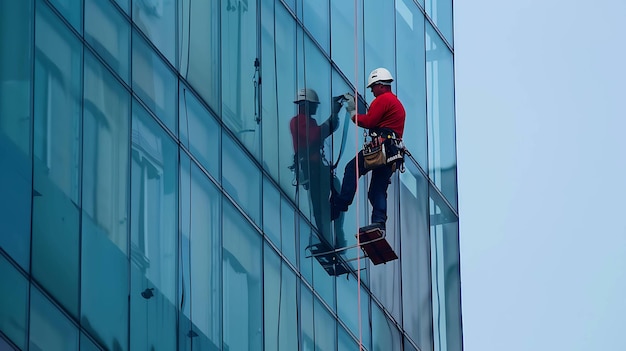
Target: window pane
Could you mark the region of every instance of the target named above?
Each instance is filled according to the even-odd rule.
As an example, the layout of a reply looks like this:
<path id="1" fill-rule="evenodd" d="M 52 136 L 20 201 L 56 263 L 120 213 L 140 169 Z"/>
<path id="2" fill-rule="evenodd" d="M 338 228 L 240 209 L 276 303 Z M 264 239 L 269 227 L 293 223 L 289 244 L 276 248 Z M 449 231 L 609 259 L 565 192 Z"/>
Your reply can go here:
<path id="1" fill-rule="evenodd" d="M 357 279 L 337 279 L 337 312 L 339 317 L 347 326 L 352 333 L 358 337 L 361 333 L 363 345 L 368 349 L 371 349 L 371 327 L 369 323 L 369 315 L 370 297 L 365 289 L 357 284 Z M 361 316 L 361 321 L 359 325 L 359 315 Z M 359 299 L 361 304 L 359 313 Z M 359 296 L 360 289 L 360 298 Z"/>
<path id="2" fill-rule="evenodd" d="M 17 351 L 10 343 L 1 336 L 0 337 L 0 350 L 5 351 L 12 351 L 16 350 Z"/>
<path id="3" fill-rule="evenodd" d="M 36 21 L 35 96 L 34 137 L 34 190 L 38 196 L 33 197 L 32 260 L 32 273 L 41 285 L 75 317 L 78 315 L 79 242 L 80 167 L 81 151 L 81 88 L 82 44 L 56 16 L 45 6 L 38 6 Z"/>
<path id="4" fill-rule="evenodd" d="M 130 107 L 129 94 L 91 54 L 85 54 L 84 112 L 83 177 L 83 210 L 91 219 L 123 253 L 127 252 L 129 181 L 129 149 Z"/>
<path id="5" fill-rule="evenodd" d="M 430 187 L 430 219 L 431 261 L 433 284 L 433 309 L 434 337 L 437 342 L 435 350 L 449 350 L 458 351 L 462 350 L 461 312 L 460 289 L 460 268 L 458 226 L 458 219 L 441 199 L 436 190 Z"/>
<path id="6" fill-rule="evenodd" d="M 121 7 L 124 12 L 129 13 L 130 7 L 130 1 L 132 0 L 115 0 L 116 3 Z"/>
<path id="7" fill-rule="evenodd" d="M 263 76 L 263 101 L 262 105 L 263 123 L 263 162 L 264 166 L 292 200 L 295 195 L 296 188 L 292 185 L 293 175 L 289 168 L 293 162 L 293 151 L 291 147 L 284 147 L 291 144 L 291 134 L 289 130 L 289 120 L 294 114 L 294 106 L 293 102 L 296 89 L 296 52 L 294 47 L 296 27 L 295 22 L 284 6 L 273 1 L 264 0 L 262 12 L 262 31 L 263 58 L 262 62 Z M 275 8 L 275 22 L 272 16 Z"/>
<path id="8" fill-rule="evenodd" d="M 340 325 L 338 328 L 338 351 L 360 351 L 359 346 L 352 336 Z"/>
<path id="9" fill-rule="evenodd" d="M 294 208 L 288 200 L 284 198 L 270 181 L 264 177 L 263 188 L 263 224 L 264 232 L 283 254 L 296 266 L 296 247 L 295 242 L 296 231 L 295 220 L 296 216 Z"/>
<path id="10" fill-rule="evenodd" d="M 335 304 L 335 276 L 328 273 L 325 268 L 317 259 L 312 256 L 311 249 L 312 245 L 319 244 L 320 240 L 317 234 L 303 217 L 299 216 L 299 226 L 298 230 L 299 234 L 300 252 L 300 270 L 303 276 L 328 305 L 334 308 Z M 333 270 L 338 269 L 330 263 L 327 269 Z M 346 279 L 345 275 L 337 278 Z M 322 262 L 328 262 L 323 259 Z"/>
<path id="11" fill-rule="evenodd" d="M 85 54 L 84 109 L 83 182 L 82 244 L 81 299 L 82 320 L 92 335 L 109 348 L 126 350 L 128 343 L 128 307 L 129 283 L 128 248 L 129 158 L 130 100 L 129 93 L 115 80 L 110 72 L 100 65 L 92 55 Z"/>
<path id="12" fill-rule="evenodd" d="M 179 98 L 179 126 L 181 143 L 187 147 L 192 154 L 215 179 L 219 179 L 220 173 L 220 148 L 221 144 L 220 139 L 220 127 L 215 117 L 207 110 L 190 90 L 185 86 L 181 84 L 179 89 L 180 93 Z"/>
<path id="13" fill-rule="evenodd" d="M 426 12 L 430 17 L 449 43 L 453 45 L 453 19 L 452 0 L 425 0 L 425 6 Z"/>
<path id="14" fill-rule="evenodd" d="M 431 291 L 432 283 L 430 271 L 430 240 L 428 224 L 428 182 L 411 162 L 407 162 L 407 171 L 401 175 L 400 201 L 402 242 L 401 249 L 403 313 L 403 327 L 408 335 L 424 350 L 433 350 L 432 313 L 432 298 Z"/>
<path id="15" fill-rule="evenodd" d="M 16 268 L 0 254 L 0 312 L 0 331 L 16 345 L 22 349 L 26 349 L 27 327 L 27 317 L 28 307 L 27 303 L 28 291 L 28 284 L 26 279 L 20 274 Z"/>
<path id="16" fill-rule="evenodd" d="M 78 1 L 70 0 L 49 0 L 54 6 L 72 25 L 79 33 L 82 33 L 82 22 L 83 6 L 82 1 Z M 37 7 L 39 8 L 43 5 L 44 1 L 38 1 Z"/>
<path id="17" fill-rule="evenodd" d="M 396 50 L 395 40 L 388 30 L 381 30 L 380 25 L 366 25 L 364 35 L 365 41 L 364 43 L 366 76 L 358 77 L 360 82 L 367 83 L 367 76 L 372 70 L 378 67 L 385 67 L 391 72 L 393 77 L 397 79 L 397 74 L 395 74 L 395 48 Z M 389 24 L 390 29 L 393 28 L 394 18 L 394 1 L 364 1 L 364 22 L 369 24 L 376 23 L 381 23 Z M 373 94 L 369 92 L 365 95 L 369 101 L 373 100 Z M 407 44 L 400 41 L 402 46 Z M 351 37 L 354 38 L 354 33 Z M 415 48 L 420 50 L 422 48 Z"/>
<path id="18" fill-rule="evenodd" d="M 260 211 L 261 201 L 260 197 L 261 181 L 261 173 L 259 169 L 237 144 L 223 132 L 223 145 L 222 149 L 223 171 L 222 183 L 225 190 L 245 211 L 257 224 L 260 224 Z"/>
<path id="19" fill-rule="evenodd" d="M 29 346 L 31 350 L 69 351 L 78 350 L 79 335 L 77 327 L 71 323 L 69 319 L 64 315 L 36 288 L 31 286 L 30 311 L 30 319 Z"/>
<path id="20" fill-rule="evenodd" d="M 265 350 L 298 350 L 298 320 L 297 281 L 295 274 L 267 244 L 264 253 L 264 296 Z"/>
<path id="21" fill-rule="evenodd" d="M 336 320 L 332 317 L 328 311 L 304 284 L 301 284 L 301 302 L 300 306 L 301 310 L 302 346 L 302 350 L 308 350 L 331 351 L 335 350 L 336 330 Z"/>
<path id="22" fill-rule="evenodd" d="M 299 30 L 299 40 L 303 40 L 304 44 L 298 46 L 301 51 L 304 47 L 304 55 L 299 56 L 298 63 L 298 89 L 293 92 L 294 99 L 300 89 L 308 89 L 317 95 L 319 102 L 316 108 L 308 109 L 304 105 L 293 104 L 292 115 L 289 120 L 290 140 L 292 147 L 292 159 L 296 153 L 299 158 L 298 182 L 300 186 L 298 201 L 299 208 L 314 225 L 328 243 L 334 243 L 333 232 L 331 228 L 329 199 L 330 193 L 332 154 L 333 137 L 341 133 L 333 133 L 338 125 L 338 118 L 331 118 L 332 101 L 331 92 L 331 65 L 309 38 L 303 35 L 303 31 Z M 325 127 L 332 123 L 335 128 Z"/>
<path id="23" fill-rule="evenodd" d="M 161 0 L 146 0 L 138 1 L 132 1 L 133 6 L 132 13 L 133 21 L 157 48 L 170 62 L 173 66 L 177 67 L 175 54 L 176 46 L 176 11 L 177 7 L 176 0 L 163 1 Z"/>
<path id="24" fill-rule="evenodd" d="M 0 170 L 0 194 L 0 220 L 2 231 L 0 238 L 0 246 L 25 269 L 29 271 L 30 235 L 24 235 L 30 232 L 32 187 L 31 144 L 31 73 L 33 54 L 32 49 L 33 33 L 32 28 L 33 20 L 32 1 L 0 1 Z"/>
<path id="25" fill-rule="evenodd" d="M 178 186 L 178 148 L 174 142 L 147 112 L 137 102 L 133 101 L 132 140 L 131 247 L 131 349 L 171 350 L 176 348 L 176 265 L 178 224 L 177 220 Z"/>
<path id="26" fill-rule="evenodd" d="M 263 317 L 262 312 L 263 304 L 262 295 L 263 291 L 262 282 L 261 237 L 241 215 L 228 201 L 224 201 L 224 224 L 223 231 L 224 235 L 223 264 L 223 293 L 224 301 L 223 320 L 224 332 L 223 349 L 238 350 L 256 350 L 263 342 Z"/>
<path id="27" fill-rule="evenodd" d="M 194 350 L 217 350 L 222 342 L 222 324 L 221 313 L 222 309 L 221 268 L 221 194 L 215 186 L 197 166 L 185 155 L 181 161 L 181 218 L 180 223 L 182 234 L 181 262 L 182 266 L 181 277 L 184 283 L 182 300 L 183 304 L 183 314 L 192 322 L 193 326 L 184 320 L 181 324 L 181 342 L 187 343 L 191 342 Z M 194 331 L 196 336 L 190 338 L 188 332 Z"/>
<path id="28" fill-rule="evenodd" d="M 80 336 L 80 350 L 83 351 L 100 351 L 101 349 L 90 339 L 83 333 L 81 333 Z"/>
<path id="29" fill-rule="evenodd" d="M 115 70 L 125 82 L 129 83 L 130 73 L 130 25 L 124 17 L 110 1 L 92 0 L 85 0 L 85 38 L 104 60 L 107 64 Z"/>
<path id="30" fill-rule="evenodd" d="M 363 14 L 362 1 L 360 1 L 356 10 L 358 25 L 355 25 L 355 9 L 353 1 L 331 1 L 331 46 L 332 58 L 342 72 L 348 77 L 349 81 L 354 83 L 358 90 L 360 95 L 364 96 L 366 81 L 366 76 L 369 72 L 365 72 L 364 57 L 364 46 L 359 44 L 363 42 Z M 358 68 L 358 72 L 354 71 Z"/>
<path id="31" fill-rule="evenodd" d="M 263 177 L 263 232 L 278 249 L 282 251 L 281 230 L 282 222 L 286 219 L 281 217 L 281 197 L 280 193 L 266 177 Z"/>
<path id="32" fill-rule="evenodd" d="M 387 318 L 387 317 L 377 304 L 372 303 L 372 327 L 373 350 L 402 350 L 402 340 L 400 332 L 392 321 Z"/>
<path id="33" fill-rule="evenodd" d="M 221 2 L 217 1 L 191 0 L 179 0 L 181 19 L 179 25 L 179 36 L 181 61 L 180 66 L 180 73 L 217 114 L 221 110 L 220 91 L 220 35 L 219 20 L 220 12 L 219 7 Z"/>
<path id="34" fill-rule="evenodd" d="M 426 56 L 427 64 L 426 75 L 427 79 L 428 135 L 429 176 L 456 210 L 457 204 L 457 184 L 454 97 L 454 78 L 452 54 L 432 27 L 428 24 L 426 34 Z"/>
<path id="35" fill-rule="evenodd" d="M 305 26 L 311 33 L 316 41 L 320 44 L 324 51 L 328 54 L 330 46 L 330 35 L 329 0 L 303 0 L 303 21 Z"/>
<path id="36" fill-rule="evenodd" d="M 397 41 L 402 44 L 397 46 L 397 62 L 398 74 L 395 78 L 398 97 L 405 107 L 407 117 L 405 123 L 405 130 L 404 143 L 423 169 L 427 169 L 427 135 L 426 112 L 426 91 L 424 37 L 424 15 L 411 0 L 396 0 L 396 33 Z"/>
<path id="37" fill-rule="evenodd" d="M 260 127 L 257 121 L 258 113 L 257 105 L 258 89 L 256 82 L 251 77 L 255 76 L 255 61 L 258 57 L 257 38 L 257 16 L 256 1 L 230 1 L 228 6 L 222 6 L 221 21 L 221 59 L 223 76 L 222 83 L 222 118 L 226 124 L 256 158 L 260 158 Z"/>
<path id="38" fill-rule="evenodd" d="M 176 106 L 177 90 L 177 78 L 169 68 L 144 40 L 137 32 L 133 32 L 132 71 L 133 89 L 136 93 L 152 112 L 156 114 L 163 123 L 175 134 L 177 133 L 177 110 Z"/>

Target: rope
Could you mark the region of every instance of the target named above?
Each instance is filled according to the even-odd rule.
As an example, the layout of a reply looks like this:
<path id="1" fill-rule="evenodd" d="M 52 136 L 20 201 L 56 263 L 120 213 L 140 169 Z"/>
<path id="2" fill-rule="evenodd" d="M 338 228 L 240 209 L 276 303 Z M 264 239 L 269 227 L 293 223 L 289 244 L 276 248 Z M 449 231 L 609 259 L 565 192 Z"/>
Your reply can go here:
<path id="1" fill-rule="evenodd" d="M 357 288 L 358 318 L 359 340 L 359 351 L 363 350 L 362 322 L 361 301 L 361 256 L 357 248 Z M 355 78 L 355 106 L 358 98 L 358 48 L 358 1 L 354 0 L 354 56 Z M 356 124 L 355 133 L 356 137 L 355 138 L 355 166 L 356 172 L 355 171 L 356 196 L 356 205 L 357 207 L 355 219 L 356 223 L 356 228 L 359 228 L 359 208 L 360 200 L 358 188 L 359 174 L 359 167 L 358 156 L 359 152 L 358 135 L 358 108 L 355 117 L 355 126 Z M 357 247 L 360 248 L 360 235 L 357 233 Z"/>

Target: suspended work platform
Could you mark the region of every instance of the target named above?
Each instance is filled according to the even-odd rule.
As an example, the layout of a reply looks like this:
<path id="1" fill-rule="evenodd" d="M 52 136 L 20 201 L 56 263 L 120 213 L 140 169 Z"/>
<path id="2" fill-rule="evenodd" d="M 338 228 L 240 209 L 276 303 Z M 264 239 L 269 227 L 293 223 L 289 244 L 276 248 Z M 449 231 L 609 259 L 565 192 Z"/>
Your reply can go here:
<path id="1" fill-rule="evenodd" d="M 368 226 L 359 228 L 358 241 L 362 250 L 367 257 L 369 257 L 373 264 L 376 265 L 398 259 L 398 257 L 386 239 L 386 235 L 385 230 L 375 226 Z"/>
<path id="2" fill-rule="evenodd" d="M 367 257 L 376 265 L 398 259 L 398 257 L 386 239 L 386 231 L 376 226 L 366 226 L 360 228 L 357 237 L 359 244 L 350 246 L 333 249 L 330 245 L 322 242 L 308 246 L 311 256 L 315 258 L 329 275 L 334 276 L 338 276 L 353 271 L 348 262 Z M 339 256 L 342 252 L 356 247 L 360 247 L 365 256 L 350 258 L 346 258 Z"/>

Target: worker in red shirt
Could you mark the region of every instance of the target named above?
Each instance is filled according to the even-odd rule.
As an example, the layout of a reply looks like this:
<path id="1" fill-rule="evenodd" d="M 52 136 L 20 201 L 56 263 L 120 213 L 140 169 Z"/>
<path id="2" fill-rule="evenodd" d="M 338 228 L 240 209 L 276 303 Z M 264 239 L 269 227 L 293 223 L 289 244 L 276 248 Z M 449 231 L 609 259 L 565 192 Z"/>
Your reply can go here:
<path id="1" fill-rule="evenodd" d="M 339 122 L 338 114 L 342 107 L 341 101 L 334 99 L 331 116 L 321 124 L 318 124 L 314 116 L 320 103 L 319 98 L 315 90 L 307 88 L 298 90 L 294 103 L 298 105 L 298 114 L 291 119 L 289 124 L 294 148 L 294 162 L 292 169 L 295 175 L 294 185 L 300 185 L 308 192 L 316 225 L 321 234 L 325 236 L 330 244 L 339 247 L 345 244 L 342 225 L 335 225 L 336 242 L 334 242 L 330 229 L 331 224 L 329 207 L 327 206 L 332 184 L 336 179 L 332 175 L 329 163 L 323 155 L 324 141 L 329 136 L 338 128 Z M 335 224 L 342 222 L 338 220 Z"/>
<path id="2" fill-rule="evenodd" d="M 393 78 L 390 72 L 384 68 L 377 68 L 370 73 L 367 86 L 375 97 L 366 114 L 357 114 L 354 98 L 347 102 L 347 109 L 351 114 L 352 121 L 360 127 L 369 129 L 370 136 L 382 137 L 383 142 L 387 145 L 401 141 L 404 129 L 406 112 L 402 104 L 390 89 Z M 371 221 L 372 225 L 384 230 L 387 217 L 387 192 L 391 176 L 395 170 L 397 160 L 371 170 L 372 174 L 368 194 L 368 198 L 372 207 Z M 339 217 L 341 213 L 347 211 L 348 207 L 353 201 L 356 192 L 357 178 L 357 159 L 358 161 L 358 176 L 360 177 L 370 171 L 364 164 L 363 150 L 346 165 L 342 184 L 341 191 L 331 197 L 331 220 Z"/>

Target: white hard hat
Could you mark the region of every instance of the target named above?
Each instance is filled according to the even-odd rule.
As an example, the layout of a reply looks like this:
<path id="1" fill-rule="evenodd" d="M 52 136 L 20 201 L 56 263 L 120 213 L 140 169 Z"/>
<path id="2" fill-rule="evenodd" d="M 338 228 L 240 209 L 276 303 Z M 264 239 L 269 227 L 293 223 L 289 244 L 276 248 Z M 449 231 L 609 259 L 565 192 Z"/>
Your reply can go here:
<path id="1" fill-rule="evenodd" d="M 368 78 L 368 83 L 367 88 L 370 88 L 373 84 L 377 83 L 381 84 L 390 85 L 393 80 L 393 78 L 391 74 L 387 69 L 383 68 L 378 68 L 373 70 L 370 74 Z"/>
<path id="2" fill-rule="evenodd" d="M 294 103 L 297 103 L 303 101 L 307 101 L 320 104 L 318 96 L 315 90 L 307 88 L 303 88 L 303 89 L 298 90 Z"/>

